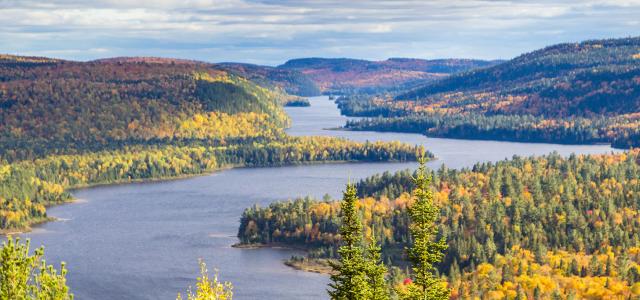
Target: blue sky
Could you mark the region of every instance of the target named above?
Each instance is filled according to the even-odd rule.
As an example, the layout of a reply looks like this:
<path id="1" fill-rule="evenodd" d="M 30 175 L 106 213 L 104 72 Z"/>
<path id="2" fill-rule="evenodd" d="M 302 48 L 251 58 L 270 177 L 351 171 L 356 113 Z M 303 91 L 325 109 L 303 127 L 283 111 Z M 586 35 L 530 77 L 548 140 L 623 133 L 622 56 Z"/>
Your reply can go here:
<path id="1" fill-rule="evenodd" d="M 186 58 L 215 62 L 232 61 L 277 65 L 291 58 L 306 57 L 349 57 L 379 60 L 391 57 L 505 59 L 552 44 L 598 38 L 640 36 L 640 0 L 510 1 L 478 0 L 416 1 L 319 0 L 313 1 L 277 0 L 151 0 L 129 1 L 107 0 L 63 0 L 43 1 L 21 0 L 0 0 L 0 53 L 46 56 L 80 60 L 119 56 L 156 56 Z"/>

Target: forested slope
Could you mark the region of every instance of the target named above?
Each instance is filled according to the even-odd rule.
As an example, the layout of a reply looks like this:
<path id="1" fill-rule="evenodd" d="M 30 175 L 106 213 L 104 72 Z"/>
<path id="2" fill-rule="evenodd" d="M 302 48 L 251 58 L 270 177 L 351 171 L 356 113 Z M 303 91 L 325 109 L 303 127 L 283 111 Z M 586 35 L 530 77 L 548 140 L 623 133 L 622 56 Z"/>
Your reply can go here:
<path id="1" fill-rule="evenodd" d="M 534 158 L 516 158 L 495 163 L 476 164 L 472 169 L 454 170 L 442 168 L 434 172 L 432 184 L 434 200 L 441 210 L 439 233 L 447 239 L 449 247 L 439 270 L 448 279 L 454 298 L 500 299 L 522 297 L 526 299 L 633 299 L 640 296 L 640 156 L 638 151 L 620 154 L 562 157 L 556 154 Z M 276 203 L 264 208 L 255 207 L 247 209 L 242 216 L 238 236 L 243 243 L 275 243 L 310 248 L 312 257 L 335 257 L 340 236 L 336 233 L 340 223 L 340 202 L 301 199 L 293 201 Z M 359 207 L 367 236 L 372 234 L 382 243 L 384 256 L 390 264 L 403 268 L 407 264 L 403 249 L 411 242 L 408 227 L 409 217 L 406 209 L 415 199 L 407 193 L 412 189 L 412 172 L 405 171 L 394 174 L 387 173 L 366 179 L 357 184 L 358 192 L 362 199 Z"/>
<path id="2" fill-rule="evenodd" d="M 289 137 L 283 132 L 290 122 L 281 105 L 293 98 L 277 86 L 264 87 L 215 65 L 192 61 L 158 58 L 118 58 L 87 62 L 78 62 L 32 57 L 0 56 L 0 189 L 0 231 L 22 230 L 35 222 L 47 220 L 45 206 L 71 200 L 68 189 L 90 185 L 149 179 L 170 178 L 203 173 L 234 166 L 267 166 L 319 161 L 404 160 L 415 159 L 416 147 L 396 143 L 357 143 L 335 138 L 315 137 Z"/>
<path id="3" fill-rule="evenodd" d="M 403 119 L 380 120 L 353 127 L 383 130 L 390 127 L 398 129 L 402 123 L 411 123 L 406 130 L 423 132 L 434 136 L 570 143 L 588 143 L 611 142 L 620 147 L 638 146 L 640 101 L 640 38 L 596 40 L 579 43 L 560 44 L 522 55 L 512 60 L 494 66 L 453 75 L 393 97 L 361 98 L 344 99 L 345 113 L 357 115 L 407 117 Z"/>
<path id="4" fill-rule="evenodd" d="M 243 137 L 259 135 L 287 124 L 288 120 L 281 108 L 280 98 L 287 97 L 283 92 L 263 88 L 245 79 L 208 65 L 195 62 L 115 61 L 82 63 L 62 61 L 50 63 L 20 63 L 18 59 L 6 58 L 0 62 L 0 117 L 4 121 L 0 125 L 0 153 L 9 158 L 13 155 L 20 156 L 19 151 L 35 151 L 41 154 L 61 149 L 99 147 L 123 143 L 132 144 L 143 143 L 153 140 L 170 140 L 194 138 L 208 138 Z M 203 126 L 213 123 L 235 123 L 239 125 L 244 122 L 244 126 Z M 232 129 L 240 132 L 227 132 Z"/>
<path id="5" fill-rule="evenodd" d="M 488 61 L 464 59 L 451 59 L 429 60 L 405 58 L 393 58 L 383 61 L 372 61 L 343 58 L 302 58 L 288 61 L 282 65 L 278 66 L 279 69 L 294 70 L 306 75 L 313 80 L 322 92 L 346 94 L 357 93 L 370 93 L 384 91 L 395 91 L 415 86 L 462 71 L 494 65 L 497 61 Z"/>
<path id="6" fill-rule="evenodd" d="M 272 86 L 284 89 L 288 94 L 308 97 L 320 95 L 320 90 L 315 82 L 308 76 L 296 70 L 249 64 L 235 63 L 222 63 L 216 65 L 230 72 L 248 79 L 264 86 Z"/>
<path id="7" fill-rule="evenodd" d="M 640 109 L 640 89 L 638 81 L 640 77 L 640 38 L 598 40 L 556 45 L 522 55 L 514 59 L 496 66 L 454 75 L 440 81 L 431 83 L 421 88 L 396 96 L 396 100 L 408 100 L 419 99 L 421 103 L 433 103 L 440 98 L 451 96 L 449 103 L 442 106 L 452 108 L 470 108 L 474 102 L 483 104 L 476 107 L 475 110 L 492 113 L 529 114 L 550 117 L 587 116 L 609 114 L 613 115 L 636 112 Z M 467 99 L 467 103 L 460 103 L 462 99 Z M 463 93 L 458 95 L 451 95 L 451 93 Z"/>

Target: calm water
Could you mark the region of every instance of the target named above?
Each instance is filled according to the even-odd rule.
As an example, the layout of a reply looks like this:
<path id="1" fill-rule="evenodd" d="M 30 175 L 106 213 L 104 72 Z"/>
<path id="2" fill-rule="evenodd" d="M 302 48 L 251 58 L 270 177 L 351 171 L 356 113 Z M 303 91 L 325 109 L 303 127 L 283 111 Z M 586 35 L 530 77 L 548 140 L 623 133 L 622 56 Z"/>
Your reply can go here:
<path id="1" fill-rule="evenodd" d="M 78 190 L 73 193 L 80 200 L 75 203 L 51 208 L 49 214 L 62 220 L 45 224 L 25 236 L 32 240 L 32 245 L 46 245 L 46 258 L 50 263 L 67 262 L 69 283 L 77 299 L 175 299 L 176 293 L 193 284 L 198 274 L 198 258 L 205 259 L 210 269 L 219 268 L 223 280 L 234 282 L 234 299 L 326 299 L 327 276 L 293 270 L 283 265 L 281 261 L 293 255 L 295 251 L 276 249 L 235 249 L 230 246 L 238 241 L 235 237 L 242 209 L 257 203 L 264 206 L 274 201 L 308 195 L 322 197 L 325 193 L 337 198 L 349 178 L 355 180 L 388 170 L 393 171 L 414 167 L 415 163 L 361 163 L 229 170 L 205 176 L 173 181 L 100 187 Z M 430 164 L 436 167 L 443 163 L 456 168 L 469 166 L 478 161 L 497 161 L 517 155 L 545 154 L 554 151 L 564 154 L 575 153 L 603 153 L 613 151 L 609 146 L 575 146 L 439 139 L 412 134 L 330 131 L 322 129 L 341 126 L 347 119 L 340 116 L 334 104 L 325 97 L 311 98 L 312 107 L 303 108 L 286 108 L 293 120 L 293 126 L 288 132 L 293 135 L 329 135 L 345 137 L 355 140 L 395 140 L 424 145 L 440 158 Z"/>

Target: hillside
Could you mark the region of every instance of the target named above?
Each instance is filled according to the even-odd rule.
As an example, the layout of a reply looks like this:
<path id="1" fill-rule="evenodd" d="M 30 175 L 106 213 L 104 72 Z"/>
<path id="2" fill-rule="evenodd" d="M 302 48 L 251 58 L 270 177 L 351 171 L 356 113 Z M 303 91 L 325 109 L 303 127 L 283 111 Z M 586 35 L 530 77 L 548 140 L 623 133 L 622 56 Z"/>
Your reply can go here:
<path id="1" fill-rule="evenodd" d="M 97 148 L 111 145 L 134 144 L 160 139 L 223 138 L 229 134 L 215 127 L 202 127 L 204 123 L 238 121 L 243 120 L 252 124 L 253 130 L 267 131 L 286 124 L 288 120 L 280 105 L 282 98 L 287 97 L 283 92 L 263 88 L 250 81 L 209 64 L 186 61 L 175 62 L 139 60 L 110 60 L 91 62 L 47 61 L 35 63 L 30 59 L 5 57 L 0 63 L 0 117 L 4 121 L 0 125 L 0 154 L 11 156 L 24 152 L 36 151 L 43 155 L 50 149 Z"/>
<path id="2" fill-rule="evenodd" d="M 272 86 L 281 88 L 291 95 L 306 96 L 304 97 L 316 96 L 321 93 L 315 82 L 305 75 L 298 71 L 280 68 L 250 64 L 234 63 L 221 63 L 216 65 L 221 68 L 237 75 L 248 79 L 264 86 Z"/>
<path id="3" fill-rule="evenodd" d="M 467 109 L 475 105 L 482 112 L 512 114 L 528 114 L 551 117 L 588 116 L 608 114 L 612 115 L 636 112 L 640 110 L 640 38 L 634 38 L 586 41 L 582 43 L 560 44 L 522 55 L 512 60 L 493 67 L 458 74 L 397 96 L 395 100 L 412 100 L 419 99 L 420 103 L 436 103 L 447 97 L 449 102 L 439 107 Z"/>
<path id="4" fill-rule="evenodd" d="M 640 154 L 637 150 L 621 154 L 561 157 L 558 153 L 542 157 L 516 158 L 495 163 L 478 163 L 472 169 L 454 170 L 443 167 L 432 173 L 433 202 L 440 207 L 437 239 L 443 237 L 448 244 L 443 261 L 438 266 L 438 273 L 446 277 L 454 299 L 636 299 L 640 293 L 640 220 L 638 216 L 640 187 L 638 183 Z M 340 202 L 307 199 L 272 203 L 267 207 L 248 207 L 242 215 L 238 236 L 242 243 L 258 243 L 282 245 L 307 249 L 308 256 L 313 259 L 335 258 L 340 241 L 341 210 Z M 412 244 L 408 210 L 416 201 L 415 193 L 411 194 L 415 174 L 406 170 L 394 174 L 386 173 L 362 180 L 357 185 L 360 198 L 358 208 L 366 235 L 374 235 L 381 244 L 385 263 L 398 267 L 392 274 L 406 270 L 407 258 L 404 250 Z M 392 276 L 398 285 L 407 276 Z"/>
<path id="5" fill-rule="evenodd" d="M 426 133 L 434 136 L 543 142 L 576 143 L 613 143 L 618 147 L 638 146 L 640 101 L 640 38 L 598 40 L 552 46 L 520 56 L 507 62 L 494 66 L 453 75 L 396 96 L 345 100 L 342 104 L 345 113 L 369 116 L 394 116 L 402 118 L 365 121 L 369 124 L 352 125 L 354 129 L 403 130 Z"/>
<path id="6" fill-rule="evenodd" d="M 283 104 L 296 99 L 277 87 L 264 87 L 215 65 L 192 61 L 158 58 L 118 58 L 87 62 L 66 61 L 46 58 L 8 56 L 0 56 L 0 190 L 0 233 L 24 230 L 34 223 L 47 221 L 46 207 L 72 200 L 68 189 L 94 185 L 189 176 L 237 166 L 273 166 L 322 161 L 374 161 L 415 159 L 416 147 L 398 143 L 360 143 L 329 137 L 288 137 L 284 131 L 290 120 L 283 110 Z"/>
<path id="7" fill-rule="evenodd" d="M 414 86 L 418 84 L 444 77 L 454 73 L 493 65 L 497 62 L 475 60 L 457 59 L 428 60 L 404 58 L 393 58 L 383 61 L 372 61 L 343 58 L 301 58 L 287 61 L 285 64 L 278 66 L 278 68 L 298 71 L 310 77 L 318 86 L 322 92 L 333 93 L 374 92 L 384 90 L 395 90 Z"/>

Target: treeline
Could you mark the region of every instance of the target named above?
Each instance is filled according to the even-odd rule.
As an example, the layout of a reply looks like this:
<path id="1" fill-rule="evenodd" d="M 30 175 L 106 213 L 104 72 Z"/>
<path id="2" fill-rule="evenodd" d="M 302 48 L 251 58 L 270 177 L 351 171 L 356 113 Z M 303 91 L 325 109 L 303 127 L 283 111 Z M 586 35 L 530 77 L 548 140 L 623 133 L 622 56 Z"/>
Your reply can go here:
<path id="1" fill-rule="evenodd" d="M 576 144 L 588 144 L 611 143 L 613 147 L 624 149 L 640 146 L 640 121 L 636 115 L 630 116 L 588 118 L 571 118 L 562 120 L 546 119 L 529 115 L 493 115 L 489 116 L 478 114 L 453 114 L 449 115 L 435 114 L 431 115 L 422 114 L 404 117 L 386 118 L 370 118 L 347 122 L 345 128 L 352 130 L 403 132 L 418 133 L 433 137 L 485 140 L 497 140 L 542 143 Z"/>
<path id="2" fill-rule="evenodd" d="M 433 137 L 487 140 L 494 140 L 572 144 L 585 144 L 610 143 L 615 147 L 624 149 L 640 146 L 640 114 L 630 114 L 613 116 L 549 118 L 527 114 L 485 114 L 467 111 L 467 109 L 420 107 L 410 102 L 388 102 L 388 96 L 343 96 L 335 101 L 343 114 L 351 116 L 368 117 L 363 119 L 348 121 L 345 127 L 351 130 L 359 130 L 418 133 Z"/>
<path id="3" fill-rule="evenodd" d="M 472 114 L 468 115 L 427 115 L 391 118 L 373 118 L 347 122 L 345 127 L 352 130 L 364 130 L 419 133 L 434 137 L 472 139 L 558 143 L 569 144 L 590 144 L 611 142 L 613 138 L 624 137 L 629 134 L 627 128 L 621 128 L 615 132 L 613 127 L 608 127 L 611 121 L 603 118 L 593 120 L 585 119 L 576 119 L 564 122 L 558 122 L 528 115 L 508 115 L 488 116 Z"/>
<path id="4" fill-rule="evenodd" d="M 343 115 L 357 117 L 392 117 L 405 115 L 405 112 L 393 108 L 386 104 L 377 97 L 359 94 L 360 95 L 344 95 L 337 98 L 335 102 Z"/>
<path id="5" fill-rule="evenodd" d="M 105 184 L 150 179 L 171 178 L 208 172 L 222 168 L 240 166 L 275 166 L 299 163 L 322 161 L 361 161 L 414 160 L 419 149 L 400 143 L 356 143 L 341 139 L 326 137 L 289 137 L 275 140 L 254 140 L 249 143 L 229 145 L 194 145 L 178 146 L 170 145 L 148 146 L 128 146 L 115 150 L 103 151 L 74 155 L 52 155 L 40 159 L 0 164 L 0 230 L 5 231 L 23 230 L 35 222 L 46 220 L 46 206 L 72 200 L 66 189 L 98 184 Z"/>
<path id="6" fill-rule="evenodd" d="M 295 99 L 290 100 L 286 102 L 285 101 L 285 106 L 292 107 L 306 107 L 310 106 L 310 103 L 308 99 L 304 98 L 297 98 Z"/>
<path id="7" fill-rule="evenodd" d="M 562 157 L 556 154 L 535 158 L 517 158 L 496 163 L 483 163 L 466 170 L 450 170 L 443 167 L 433 173 L 434 202 L 441 207 L 439 236 L 446 237 L 449 248 L 439 270 L 448 280 L 454 298 L 531 298 L 545 299 L 622 298 L 627 299 L 640 296 L 640 181 L 639 151 L 622 154 Z M 293 201 L 275 203 L 266 208 L 254 207 L 243 212 L 238 236 L 243 243 L 278 243 L 309 247 L 311 257 L 335 257 L 340 237 L 337 233 L 340 209 L 336 202 L 301 199 Z M 357 186 L 361 199 L 359 206 L 365 233 L 373 235 L 381 242 L 385 261 L 402 268 L 407 264 L 402 250 L 411 242 L 407 209 L 415 200 L 406 192 L 412 188 L 411 171 L 377 176 L 362 181 Z"/>

